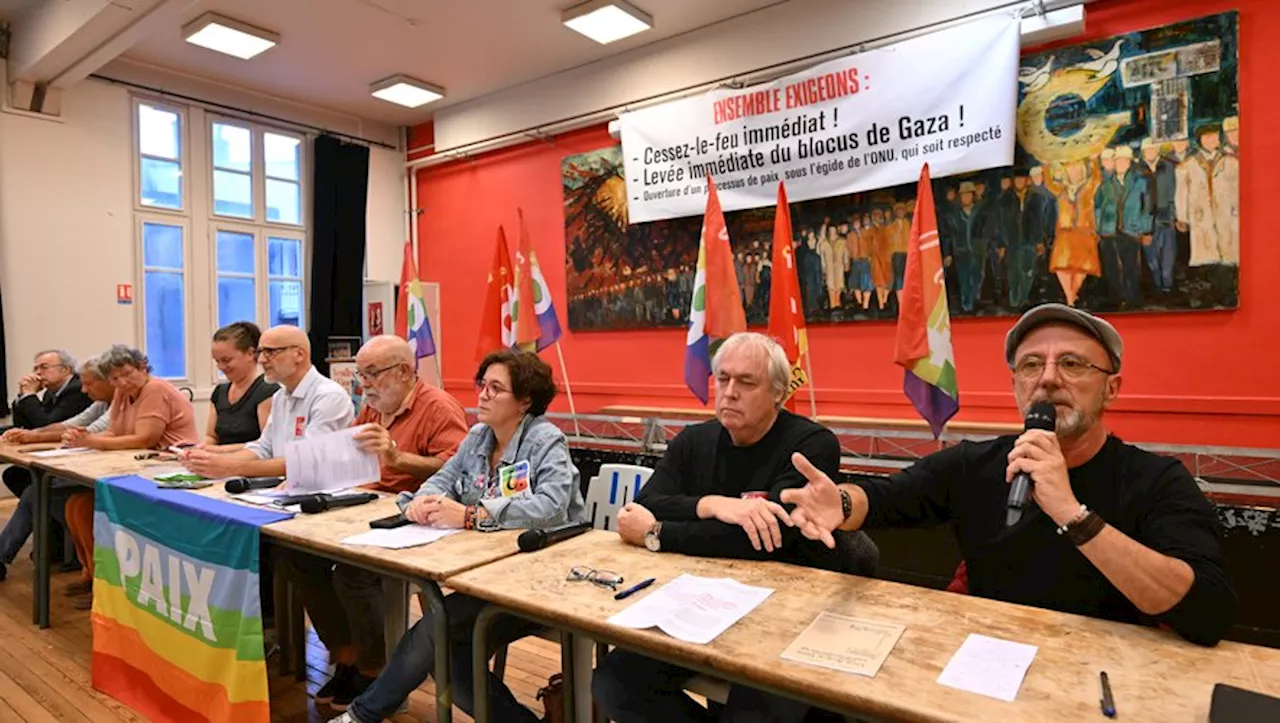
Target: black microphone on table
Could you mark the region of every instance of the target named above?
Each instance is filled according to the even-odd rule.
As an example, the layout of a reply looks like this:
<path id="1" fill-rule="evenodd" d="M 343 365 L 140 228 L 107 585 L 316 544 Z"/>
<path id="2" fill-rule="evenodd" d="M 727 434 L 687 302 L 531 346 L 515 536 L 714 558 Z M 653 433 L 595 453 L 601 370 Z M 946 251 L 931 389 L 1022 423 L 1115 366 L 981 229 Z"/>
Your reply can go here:
<path id="1" fill-rule="evenodd" d="M 274 488 L 285 480 L 281 477 L 238 477 L 227 480 L 224 486 L 225 491 L 230 494 L 239 494 L 253 490 L 266 489 Z"/>
<path id="2" fill-rule="evenodd" d="M 1031 483 L 1031 477 L 1026 472 L 1019 472 L 1011 482 L 1007 503 L 1006 526 L 1010 527 L 1016 524 L 1021 518 Z M 1025 421 L 1025 430 L 1037 429 L 1054 432 L 1056 428 L 1056 408 L 1051 402 L 1043 401 L 1033 405 L 1028 412 Z"/>
<path id="3" fill-rule="evenodd" d="M 303 513 L 314 514 L 334 509 L 361 505 L 376 500 L 379 496 L 373 492 L 336 496 L 325 494 L 317 494 L 305 496 L 299 500 L 300 508 Z"/>
<path id="4" fill-rule="evenodd" d="M 592 522 L 576 522 L 545 529 L 530 529 L 522 533 L 517 540 L 519 549 L 523 552 L 532 552 L 571 538 L 592 529 Z"/>

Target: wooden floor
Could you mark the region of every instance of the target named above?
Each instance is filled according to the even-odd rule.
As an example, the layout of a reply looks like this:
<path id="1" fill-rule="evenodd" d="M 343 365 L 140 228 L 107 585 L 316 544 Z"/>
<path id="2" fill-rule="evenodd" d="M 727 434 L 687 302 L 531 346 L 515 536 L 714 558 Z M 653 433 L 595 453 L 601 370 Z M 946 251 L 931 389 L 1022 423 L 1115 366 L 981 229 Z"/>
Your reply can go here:
<path id="1" fill-rule="evenodd" d="M 41 631 L 31 624 L 31 590 L 32 566 L 27 556 L 29 544 L 9 567 L 7 580 L 0 584 L 0 666 L 0 722 L 50 723 L 54 722 L 99 723 L 147 720 L 117 701 L 92 689 L 90 680 L 91 638 L 88 611 L 76 611 L 61 590 L 79 578 L 79 573 L 53 574 L 52 628 Z M 309 629 L 307 681 L 303 684 L 277 674 L 274 656 L 268 663 L 272 723 L 309 723 L 326 721 L 340 713 L 313 701 L 312 696 L 326 680 L 327 652 Z M 557 644 L 530 637 L 511 646 L 505 678 L 518 700 L 541 715 L 543 710 L 536 698 L 537 690 L 546 685 L 549 676 L 560 671 L 560 652 Z M 390 719 L 399 723 L 434 720 L 432 685 L 430 680 L 410 697 L 409 712 Z M 17 501 L 9 497 L 0 501 L 0 526 L 7 522 Z M 411 620 L 420 616 L 416 600 L 412 603 Z M 472 720 L 455 708 L 455 721 Z"/>

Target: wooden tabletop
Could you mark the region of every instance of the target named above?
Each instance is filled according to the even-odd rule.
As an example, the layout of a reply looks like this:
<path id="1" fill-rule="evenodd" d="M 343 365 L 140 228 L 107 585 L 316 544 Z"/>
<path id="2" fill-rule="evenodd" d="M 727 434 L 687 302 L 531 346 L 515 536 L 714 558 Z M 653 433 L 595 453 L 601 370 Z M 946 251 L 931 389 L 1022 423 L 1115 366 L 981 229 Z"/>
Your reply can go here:
<path id="1" fill-rule="evenodd" d="M 336 509 L 316 514 L 297 514 L 294 518 L 261 527 L 264 536 L 324 553 L 332 557 L 391 571 L 413 578 L 425 578 L 437 581 L 516 554 L 518 531 L 504 531 L 489 533 L 463 531 L 427 545 L 399 550 L 341 544 L 342 539 L 371 530 L 368 522 L 399 513 L 392 495 L 383 495 L 379 500 L 358 506 Z M 235 501 L 218 485 L 197 492 L 206 496 Z"/>
<path id="2" fill-rule="evenodd" d="M 57 443 L 33 444 L 16 444 L 0 443 L 0 463 L 12 464 L 24 467 L 31 467 L 37 458 L 31 457 L 30 452 L 56 448 L 61 445 Z"/>
<path id="3" fill-rule="evenodd" d="M 113 451 L 99 451 L 49 458 L 36 458 L 32 461 L 34 466 L 59 477 L 91 485 L 101 478 L 131 474 L 139 474 L 152 467 L 164 464 L 172 466 L 173 462 L 163 462 L 139 460 L 135 457 L 145 450 L 117 450 Z"/>
<path id="4" fill-rule="evenodd" d="M 448 579 L 451 588 L 641 650 L 649 649 L 808 696 L 832 706 L 893 720 L 926 721 L 1050 721 L 1056 723 L 1104 720 L 1099 709 L 1099 671 L 1107 671 L 1122 721 L 1205 722 L 1214 683 L 1222 682 L 1280 697 L 1280 651 L 1228 642 L 1208 649 L 1185 642 L 1172 633 L 888 582 L 781 564 L 688 557 L 671 553 L 656 554 L 622 543 L 615 533 L 595 531 L 541 551 L 497 562 Z M 727 578 L 776 590 L 762 605 L 706 646 L 684 643 L 655 630 L 639 631 L 608 625 L 606 619 L 682 573 Z M 866 678 L 782 660 L 781 652 L 823 611 L 906 625 L 906 631 L 876 677 Z M 940 685 L 935 680 L 970 632 L 1040 647 L 1014 702 L 1009 703 Z M 627 600 L 615 602 L 612 591 L 589 583 L 566 581 L 566 574 L 575 564 L 622 573 L 628 585 L 655 576 L 657 584 Z"/>

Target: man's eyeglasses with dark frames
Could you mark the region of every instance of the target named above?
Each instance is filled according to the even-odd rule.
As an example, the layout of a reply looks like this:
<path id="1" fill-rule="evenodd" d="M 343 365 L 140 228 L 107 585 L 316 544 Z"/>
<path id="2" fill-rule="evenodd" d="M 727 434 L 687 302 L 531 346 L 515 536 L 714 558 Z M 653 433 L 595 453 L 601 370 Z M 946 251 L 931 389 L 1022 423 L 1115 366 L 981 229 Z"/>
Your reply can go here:
<path id="1" fill-rule="evenodd" d="M 583 566 L 574 566 L 568 573 L 566 580 L 573 582 L 587 581 L 614 591 L 624 580 L 622 576 L 614 572 L 605 570 L 598 570 Z"/>

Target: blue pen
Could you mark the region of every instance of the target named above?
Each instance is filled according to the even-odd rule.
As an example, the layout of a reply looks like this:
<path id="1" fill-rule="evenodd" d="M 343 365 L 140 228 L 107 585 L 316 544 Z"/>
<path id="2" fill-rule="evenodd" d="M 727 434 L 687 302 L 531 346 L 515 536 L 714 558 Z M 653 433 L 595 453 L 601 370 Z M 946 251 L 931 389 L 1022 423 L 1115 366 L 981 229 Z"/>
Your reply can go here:
<path id="1" fill-rule="evenodd" d="M 614 596 L 616 600 L 621 600 L 626 598 L 637 592 L 646 588 L 655 582 L 655 578 L 649 578 L 625 590 L 618 593 Z"/>
<path id="2" fill-rule="evenodd" d="M 1116 717 L 1116 710 L 1107 672 L 1100 672 L 1101 692 L 1101 708 L 1104 715 L 1110 718 Z"/>

